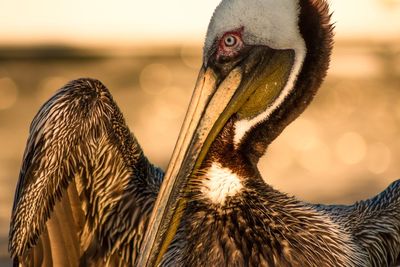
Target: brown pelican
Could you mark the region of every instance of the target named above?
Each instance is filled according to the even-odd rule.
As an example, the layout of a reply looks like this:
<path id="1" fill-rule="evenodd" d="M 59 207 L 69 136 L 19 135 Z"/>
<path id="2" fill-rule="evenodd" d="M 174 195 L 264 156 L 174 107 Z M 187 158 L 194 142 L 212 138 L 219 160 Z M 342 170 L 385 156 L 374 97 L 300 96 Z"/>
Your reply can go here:
<path id="1" fill-rule="evenodd" d="M 90 79 L 76 80 L 61 88 L 41 109 L 33 120 L 17 188 L 11 223 L 9 248 L 16 264 L 40 266 L 113 265 L 159 266 L 389 266 L 395 263 L 400 251 L 400 181 L 395 182 L 376 197 L 348 206 L 330 206 L 305 203 L 278 191 L 265 183 L 257 169 L 257 161 L 280 132 L 306 108 L 320 85 L 328 68 L 333 36 L 327 2 L 323 0 L 223 0 L 216 10 L 209 26 L 204 49 L 204 60 L 184 124 L 166 174 L 149 162 L 126 125 L 120 112 L 107 89 L 98 81 Z"/>

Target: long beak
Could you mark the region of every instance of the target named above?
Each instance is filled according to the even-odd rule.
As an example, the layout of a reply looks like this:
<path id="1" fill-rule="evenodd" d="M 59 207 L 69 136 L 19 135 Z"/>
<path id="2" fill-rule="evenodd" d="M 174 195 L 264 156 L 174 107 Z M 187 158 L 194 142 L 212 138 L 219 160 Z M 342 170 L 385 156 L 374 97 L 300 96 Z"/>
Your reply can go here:
<path id="1" fill-rule="evenodd" d="M 154 207 L 153 212 L 136 266 L 158 266 L 176 233 L 186 206 L 187 201 L 183 194 L 188 180 L 200 166 L 204 159 L 210 146 L 231 116 L 236 113 L 239 118 L 248 118 L 257 115 L 256 113 L 270 105 L 279 94 L 287 80 L 293 61 L 293 54 L 291 50 L 274 50 L 263 47 L 256 47 L 248 51 L 245 58 L 231 67 L 229 71 L 224 75 L 221 70 L 215 66 L 202 67 L 194 91 L 181 131 Z M 268 84 L 272 84 L 271 89 L 267 90 Z"/>

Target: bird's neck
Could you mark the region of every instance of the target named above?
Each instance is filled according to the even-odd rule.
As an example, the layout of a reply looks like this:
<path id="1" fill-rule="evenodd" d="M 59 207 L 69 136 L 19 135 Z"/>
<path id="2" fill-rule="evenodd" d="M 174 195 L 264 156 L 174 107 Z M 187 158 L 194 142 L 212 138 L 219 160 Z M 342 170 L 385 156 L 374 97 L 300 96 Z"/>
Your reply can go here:
<path id="1" fill-rule="evenodd" d="M 211 145 L 199 169 L 192 176 L 189 181 L 189 185 L 190 199 L 202 199 L 215 205 L 220 205 L 224 206 L 229 199 L 236 198 L 245 188 L 245 184 L 247 180 L 257 180 L 266 187 L 259 173 L 256 164 L 247 155 L 238 150 L 233 141 L 234 137 L 234 120 L 230 120 L 226 124 Z"/>

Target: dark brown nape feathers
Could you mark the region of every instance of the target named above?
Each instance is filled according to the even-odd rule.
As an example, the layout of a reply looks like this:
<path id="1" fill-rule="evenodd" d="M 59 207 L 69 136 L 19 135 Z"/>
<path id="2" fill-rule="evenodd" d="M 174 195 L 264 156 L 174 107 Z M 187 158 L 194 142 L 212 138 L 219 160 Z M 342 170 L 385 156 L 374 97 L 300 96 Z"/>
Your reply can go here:
<path id="1" fill-rule="evenodd" d="M 330 21 L 331 17 L 328 2 L 319 0 L 300 0 L 300 5 L 299 28 L 305 42 L 307 50 L 302 69 L 299 75 L 294 89 L 287 97 L 280 107 L 274 111 L 268 119 L 247 133 L 241 145 L 240 149 L 244 155 L 249 155 L 251 161 L 256 164 L 265 151 L 269 144 L 282 132 L 285 127 L 301 114 L 312 100 L 326 75 L 329 65 L 331 52 L 333 45 L 334 27 Z"/>

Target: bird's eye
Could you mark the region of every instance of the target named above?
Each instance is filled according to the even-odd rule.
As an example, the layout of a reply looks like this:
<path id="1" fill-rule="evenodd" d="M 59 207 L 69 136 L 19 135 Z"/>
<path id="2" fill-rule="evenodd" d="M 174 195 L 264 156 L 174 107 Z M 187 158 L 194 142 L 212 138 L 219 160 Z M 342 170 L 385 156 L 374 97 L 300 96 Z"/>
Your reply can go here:
<path id="1" fill-rule="evenodd" d="M 230 34 L 229 34 L 224 37 L 224 43 L 226 47 L 234 47 L 238 42 L 237 36 Z"/>
<path id="2" fill-rule="evenodd" d="M 220 60 L 218 59 L 228 60 L 233 58 L 240 53 L 240 52 L 244 46 L 244 44 L 242 40 L 242 29 L 238 29 L 240 30 L 225 33 L 219 40 L 217 54 L 217 59 Z"/>

